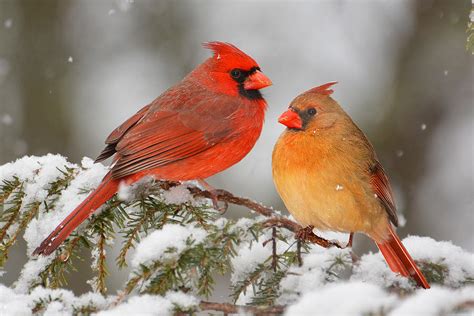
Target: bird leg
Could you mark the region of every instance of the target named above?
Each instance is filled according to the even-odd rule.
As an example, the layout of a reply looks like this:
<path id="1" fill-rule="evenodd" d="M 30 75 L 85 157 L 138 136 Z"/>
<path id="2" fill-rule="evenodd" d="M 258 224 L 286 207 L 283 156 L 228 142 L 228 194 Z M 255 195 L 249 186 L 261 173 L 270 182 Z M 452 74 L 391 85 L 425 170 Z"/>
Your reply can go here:
<path id="1" fill-rule="evenodd" d="M 352 231 L 349 236 L 349 239 L 347 245 L 343 248 L 348 248 L 348 247 L 352 248 L 353 240 L 354 233 Z"/>
<path id="2" fill-rule="evenodd" d="M 214 188 L 213 186 L 208 183 L 203 179 L 197 179 L 198 182 L 204 189 L 210 193 L 210 198 L 212 202 L 213 206 L 213 208 L 223 214 L 227 210 L 228 206 L 228 203 L 224 201 L 224 205 L 220 208 L 218 201 L 219 190 Z"/>

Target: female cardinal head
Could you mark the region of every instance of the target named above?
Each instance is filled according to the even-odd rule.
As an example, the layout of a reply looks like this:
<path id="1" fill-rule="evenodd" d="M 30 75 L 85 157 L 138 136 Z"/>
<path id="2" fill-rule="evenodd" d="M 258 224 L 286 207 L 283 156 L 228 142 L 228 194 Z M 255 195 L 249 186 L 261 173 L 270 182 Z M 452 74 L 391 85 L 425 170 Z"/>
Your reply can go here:
<path id="1" fill-rule="evenodd" d="M 259 90 L 272 84 L 271 80 L 261 72 L 260 68 L 256 61 L 233 45 L 228 43 L 218 42 L 209 42 L 202 45 L 213 51 L 213 56 L 207 60 L 193 72 L 193 76 L 196 77 L 209 88 L 216 92 L 234 96 L 240 96 L 252 100 L 259 100 L 263 98 Z"/>
<path id="2" fill-rule="evenodd" d="M 280 123 L 286 126 L 291 130 L 297 131 L 301 131 L 309 129 L 321 129 L 331 127 L 339 116 L 346 116 L 345 112 L 342 109 L 330 96 L 333 92 L 333 91 L 330 87 L 338 82 L 331 82 L 320 86 L 316 87 L 305 92 L 296 97 L 291 103 L 288 110 L 281 115 L 278 120 Z"/>

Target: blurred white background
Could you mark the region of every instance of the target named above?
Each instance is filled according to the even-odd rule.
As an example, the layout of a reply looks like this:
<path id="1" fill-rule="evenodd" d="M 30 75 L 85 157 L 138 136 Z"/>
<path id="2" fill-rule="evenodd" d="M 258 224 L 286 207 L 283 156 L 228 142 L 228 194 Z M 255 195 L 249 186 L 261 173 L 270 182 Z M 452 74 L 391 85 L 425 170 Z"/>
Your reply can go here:
<path id="1" fill-rule="evenodd" d="M 211 54 L 200 46 L 202 42 L 216 40 L 231 42 L 256 59 L 275 85 L 263 91 L 269 106 L 263 133 L 255 148 L 241 163 L 209 180 L 214 186 L 227 189 L 238 195 L 248 196 L 284 211 L 271 179 L 271 150 L 283 127 L 276 122 L 278 116 L 296 95 L 314 86 L 337 80 L 334 96 L 351 115 L 372 141 L 396 191 L 399 210 L 407 220 L 407 225 L 399 230 L 401 235 L 414 234 L 430 236 L 438 240 L 449 240 L 469 250 L 474 250 L 473 219 L 474 202 L 473 56 L 465 50 L 466 28 L 471 1 L 388 1 L 376 0 L 354 1 L 335 0 L 317 1 L 249 1 L 67 0 L 0 0 L 0 165 L 26 154 L 59 153 L 78 163 L 83 156 L 95 157 L 103 147 L 103 141 L 111 130 L 183 77 Z M 364 239 L 358 239 L 360 252 L 364 250 Z M 11 255 L 22 257 L 18 250 Z"/>

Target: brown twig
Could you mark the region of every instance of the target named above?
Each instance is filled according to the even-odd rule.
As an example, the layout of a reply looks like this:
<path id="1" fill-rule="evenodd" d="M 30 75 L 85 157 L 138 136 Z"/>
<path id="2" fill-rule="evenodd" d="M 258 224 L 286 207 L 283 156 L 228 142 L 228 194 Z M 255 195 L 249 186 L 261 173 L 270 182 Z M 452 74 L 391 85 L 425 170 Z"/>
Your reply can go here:
<path id="1" fill-rule="evenodd" d="M 297 253 L 298 265 L 300 268 L 303 264 L 302 256 L 301 251 L 301 245 L 302 241 L 301 240 L 297 240 Z"/>
<path id="2" fill-rule="evenodd" d="M 225 190 L 216 190 L 212 193 L 197 187 L 188 187 L 188 189 L 194 197 L 201 197 L 210 199 L 215 198 L 220 201 L 237 205 L 243 206 L 266 217 L 271 217 L 262 224 L 266 227 L 282 227 L 296 233 L 304 229 L 301 225 L 287 218 L 280 215 L 272 209 L 250 199 L 236 196 Z M 345 248 L 336 242 L 330 241 L 318 236 L 313 233 L 306 236 L 305 240 L 319 245 L 325 248 L 335 247 L 340 248 Z M 164 181 L 158 181 L 158 186 L 161 188 L 166 190 L 181 183 L 178 182 Z"/>
<path id="3" fill-rule="evenodd" d="M 263 225 L 267 227 L 283 227 L 295 233 L 296 234 L 301 231 L 305 229 L 297 223 L 290 220 L 281 216 L 273 217 L 264 222 Z M 320 245 L 321 247 L 328 248 L 332 247 L 343 248 L 338 242 L 330 241 L 318 236 L 312 232 L 311 234 L 305 234 L 303 240 Z"/>
<path id="4" fill-rule="evenodd" d="M 277 232 L 276 227 L 272 227 L 272 267 L 274 272 L 278 271 L 277 270 L 278 259 L 276 246 L 276 242 Z"/>
<path id="5" fill-rule="evenodd" d="M 217 303 L 213 302 L 201 301 L 199 305 L 201 311 L 211 310 L 223 312 L 225 314 L 248 313 L 255 315 L 279 315 L 283 313 L 285 309 L 285 306 L 279 306 L 281 305 L 273 306 L 261 306 L 263 307 L 255 306 L 251 306 L 237 305 L 226 303 Z"/>

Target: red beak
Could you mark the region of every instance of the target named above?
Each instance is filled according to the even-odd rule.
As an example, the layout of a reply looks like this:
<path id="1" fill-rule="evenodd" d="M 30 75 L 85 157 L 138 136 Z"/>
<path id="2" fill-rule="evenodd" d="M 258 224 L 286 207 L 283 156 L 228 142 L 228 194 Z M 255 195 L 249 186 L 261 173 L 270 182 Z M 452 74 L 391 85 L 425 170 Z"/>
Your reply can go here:
<path id="1" fill-rule="evenodd" d="M 257 71 L 249 76 L 244 83 L 244 89 L 247 90 L 258 90 L 269 86 L 273 84 L 272 83 L 270 79 L 261 72 L 261 71 L 257 70 Z"/>
<path id="2" fill-rule="evenodd" d="M 292 128 L 301 129 L 303 124 L 302 125 L 302 121 L 300 117 L 296 112 L 291 109 L 290 109 L 285 112 L 279 117 L 278 122 L 288 127 L 288 128 Z"/>

